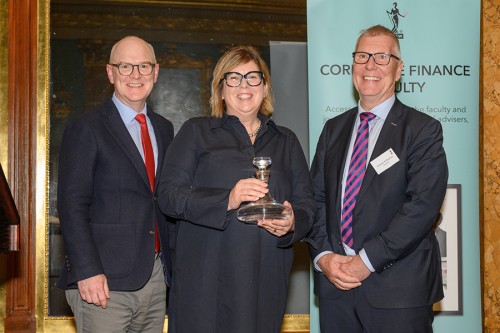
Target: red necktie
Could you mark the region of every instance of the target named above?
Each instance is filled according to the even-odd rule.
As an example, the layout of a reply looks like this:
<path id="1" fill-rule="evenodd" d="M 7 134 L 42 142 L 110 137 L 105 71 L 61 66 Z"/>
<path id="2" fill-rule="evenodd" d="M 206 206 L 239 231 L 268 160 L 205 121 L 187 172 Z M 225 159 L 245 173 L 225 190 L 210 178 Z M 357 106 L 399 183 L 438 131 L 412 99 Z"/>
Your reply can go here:
<path id="1" fill-rule="evenodd" d="M 366 169 L 366 164 L 368 149 L 369 127 L 369 121 L 375 118 L 375 114 L 368 112 L 364 112 L 360 114 L 361 121 L 359 125 L 353 149 L 345 187 L 342 211 L 342 220 L 341 224 L 342 240 L 347 246 L 351 247 L 353 246 L 352 223 L 352 217 L 357 198 Z"/>
<path id="2" fill-rule="evenodd" d="M 149 133 L 145 115 L 143 114 L 139 114 L 134 118 L 140 123 L 141 129 L 141 138 L 144 156 L 145 165 L 147 170 L 150 186 L 152 191 L 154 191 L 155 172 L 155 168 L 154 155 Z M 158 233 L 158 227 L 155 222 L 155 252 L 158 252 L 160 249 L 160 241 Z"/>

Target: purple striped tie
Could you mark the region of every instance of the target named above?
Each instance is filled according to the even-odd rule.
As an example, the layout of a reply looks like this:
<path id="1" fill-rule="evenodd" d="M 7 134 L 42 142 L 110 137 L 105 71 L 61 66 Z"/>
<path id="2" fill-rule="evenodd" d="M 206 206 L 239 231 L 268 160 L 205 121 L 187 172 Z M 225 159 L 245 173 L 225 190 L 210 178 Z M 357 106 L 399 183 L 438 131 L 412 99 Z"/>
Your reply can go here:
<path id="1" fill-rule="evenodd" d="M 351 248 L 353 245 L 352 222 L 353 210 L 355 206 L 357 197 L 359 192 L 366 169 L 366 164 L 368 148 L 369 128 L 369 121 L 375 118 L 374 114 L 370 112 L 364 112 L 360 114 L 360 122 L 352 152 L 344 193 L 344 198 L 343 200 L 341 225 L 342 241 Z"/>

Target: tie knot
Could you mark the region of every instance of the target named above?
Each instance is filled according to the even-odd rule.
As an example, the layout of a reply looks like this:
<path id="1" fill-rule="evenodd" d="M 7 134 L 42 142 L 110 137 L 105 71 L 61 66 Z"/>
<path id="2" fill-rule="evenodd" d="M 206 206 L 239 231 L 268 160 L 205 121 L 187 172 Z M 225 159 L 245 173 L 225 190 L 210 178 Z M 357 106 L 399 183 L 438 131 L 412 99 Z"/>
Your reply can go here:
<path id="1" fill-rule="evenodd" d="M 145 124 L 146 122 L 146 118 L 144 114 L 141 113 L 136 115 L 135 120 L 139 122 L 141 124 Z"/>
<path id="2" fill-rule="evenodd" d="M 361 114 L 360 112 L 360 117 L 361 121 L 368 121 L 368 122 L 374 119 L 376 115 L 370 112 L 362 112 Z"/>

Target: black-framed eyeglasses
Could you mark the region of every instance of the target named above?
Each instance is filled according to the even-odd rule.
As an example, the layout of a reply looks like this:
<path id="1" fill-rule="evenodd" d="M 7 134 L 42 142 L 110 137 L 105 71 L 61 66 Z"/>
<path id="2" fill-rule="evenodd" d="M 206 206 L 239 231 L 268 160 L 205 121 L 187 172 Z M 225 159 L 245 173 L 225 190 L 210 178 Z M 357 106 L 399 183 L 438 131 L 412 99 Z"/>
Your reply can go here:
<path id="1" fill-rule="evenodd" d="M 240 73 L 236 72 L 230 72 L 224 73 L 222 80 L 226 81 L 227 86 L 232 87 L 236 87 L 240 86 L 243 78 L 246 80 L 249 86 L 258 86 L 263 82 L 264 76 L 262 72 L 258 71 L 250 71 L 244 75 Z"/>
<path id="2" fill-rule="evenodd" d="M 136 65 L 128 63 L 108 64 L 115 67 L 116 67 L 121 75 L 126 76 L 130 76 L 133 72 L 135 66 L 138 70 L 141 75 L 146 76 L 152 74 L 154 68 L 156 64 L 148 62 L 144 62 L 146 63 L 136 64 Z"/>
<path id="3" fill-rule="evenodd" d="M 379 65 L 388 65 L 390 62 L 390 58 L 394 58 L 400 61 L 400 58 L 392 54 L 380 52 L 380 53 L 355 52 L 354 52 L 352 54 L 354 62 L 357 64 L 366 64 L 369 60 L 371 56 L 374 59 L 375 63 Z"/>

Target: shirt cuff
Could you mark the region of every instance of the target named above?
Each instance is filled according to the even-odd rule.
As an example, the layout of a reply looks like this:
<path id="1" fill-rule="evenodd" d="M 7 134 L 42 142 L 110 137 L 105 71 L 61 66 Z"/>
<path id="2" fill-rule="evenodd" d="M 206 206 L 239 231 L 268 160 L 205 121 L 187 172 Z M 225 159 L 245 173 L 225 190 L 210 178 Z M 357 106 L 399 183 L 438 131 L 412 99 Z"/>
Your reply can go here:
<path id="1" fill-rule="evenodd" d="M 359 255 L 363 262 L 366 266 L 372 273 L 376 271 L 375 270 L 370 262 L 366 253 L 365 249 L 364 248 L 359 251 Z"/>
<path id="2" fill-rule="evenodd" d="M 334 253 L 331 251 L 324 251 L 320 253 L 314 258 L 313 262 L 315 270 L 319 272 L 323 272 L 322 271 L 318 265 L 317 266 L 317 261 L 323 256 L 327 254 Z"/>

